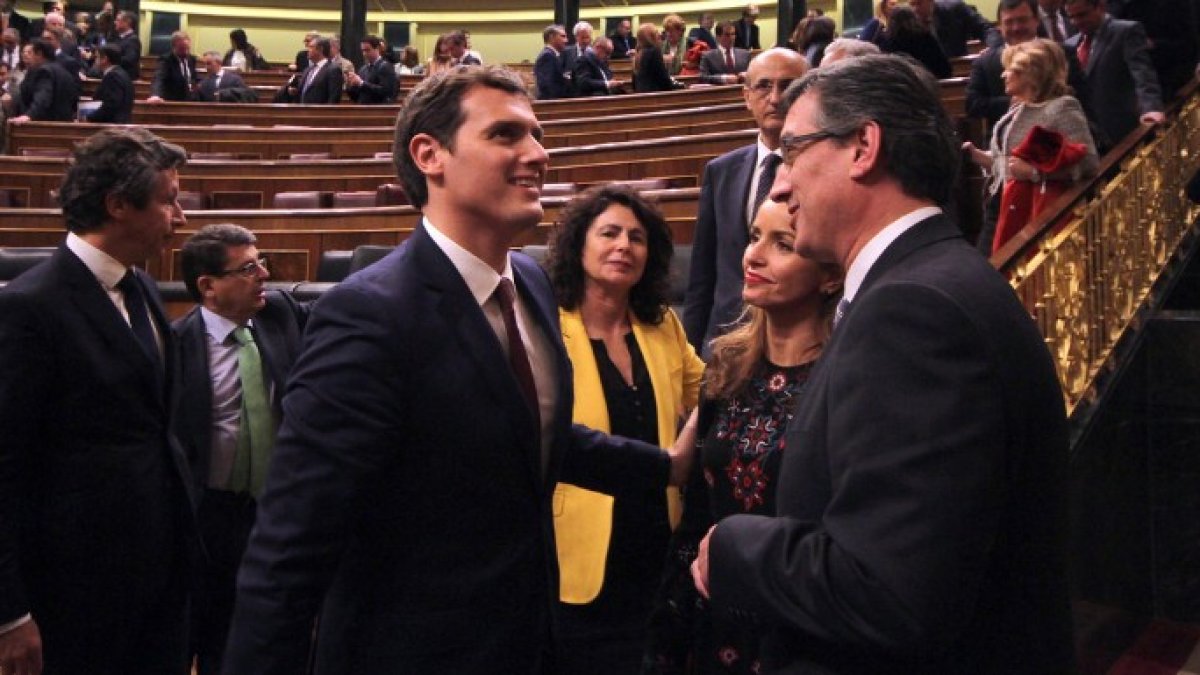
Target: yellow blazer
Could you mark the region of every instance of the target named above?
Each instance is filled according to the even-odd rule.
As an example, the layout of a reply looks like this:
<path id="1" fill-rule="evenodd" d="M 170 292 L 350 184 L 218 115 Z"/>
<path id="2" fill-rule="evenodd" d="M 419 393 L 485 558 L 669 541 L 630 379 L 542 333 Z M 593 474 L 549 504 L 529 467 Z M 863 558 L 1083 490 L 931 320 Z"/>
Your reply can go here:
<path id="1" fill-rule="evenodd" d="M 607 554 L 612 532 L 613 497 L 560 482 L 554 496 L 554 518 L 560 574 L 560 598 L 565 603 L 584 604 L 595 599 L 600 592 L 605 576 Z M 687 340 L 682 326 L 675 312 L 668 310 L 660 325 L 646 325 L 631 317 L 633 333 L 646 365 L 653 388 L 657 413 L 658 436 L 662 447 L 669 447 L 674 442 L 678 425 L 685 414 L 697 404 L 704 364 Z M 579 312 L 559 309 L 564 344 L 574 372 L 574 399 L 573 422 L 609 433 L 610 423 L 595 355 Z M 667 495 L 672 528 L 678 523 L 681 507 L 678 489 L 669 488 Z"/>

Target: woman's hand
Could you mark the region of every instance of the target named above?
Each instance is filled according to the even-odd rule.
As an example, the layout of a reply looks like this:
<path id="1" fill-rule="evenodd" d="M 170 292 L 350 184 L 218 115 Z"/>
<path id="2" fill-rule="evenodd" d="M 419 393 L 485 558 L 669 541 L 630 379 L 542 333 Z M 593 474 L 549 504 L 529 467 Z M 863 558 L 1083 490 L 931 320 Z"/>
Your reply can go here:
<path id="1" fill-rule="evenodd" d="M 1017 157 L 1010 157 L 1008 160 L 1008 174 L 1010 178 L 1017 180 L 1036 182 L 1041 179 L 1039 172 L 1029 163 Z"/>
<path id="2" fill-rule="evenodd" d="M 991 167 L 992 163 L 992 158 L 989 152 L 977 148 L 971 141 L 967 141 L 962 144 L 961 149 L 968 154 L 969 159 L 975 164 L 986 169 Z"/>
<path id="3" fill-rule="evenodd" d="M 671 461 L 669 484 L 675 486 L 682 486 L 687 483 L 695 453 L 697 430 L 698 409 L 694 409 L 685 425 L 680 431 L 673 445 L 668 451 Z"/>

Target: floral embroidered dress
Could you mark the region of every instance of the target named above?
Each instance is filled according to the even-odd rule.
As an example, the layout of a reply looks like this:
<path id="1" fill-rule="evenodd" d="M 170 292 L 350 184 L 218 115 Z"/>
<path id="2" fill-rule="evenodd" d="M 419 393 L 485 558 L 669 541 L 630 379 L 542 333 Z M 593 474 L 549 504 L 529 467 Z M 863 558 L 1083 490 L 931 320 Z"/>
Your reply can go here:
<path id="1" fill-rule="evenodd" d="M 812 363 L 783 368 L 767 362 L 738 395 L 726 400 L 704 400 L 699 417 L 698 461 L 686 491 L 683 519 L 672 539 L 663 580 L 651 622 L 649 645 L 643 668 L 643 674 L 758 673 L 759 631 L 753 626 L 741 624 L 729 616 L 713 615 L 695 588 L 689 570 L 699 543 L 712 524 L 731 514 L 774 515 L 776 483 L 785 446 L 784 433 L 796 406 L 796 398 L 809 376 Z"/>

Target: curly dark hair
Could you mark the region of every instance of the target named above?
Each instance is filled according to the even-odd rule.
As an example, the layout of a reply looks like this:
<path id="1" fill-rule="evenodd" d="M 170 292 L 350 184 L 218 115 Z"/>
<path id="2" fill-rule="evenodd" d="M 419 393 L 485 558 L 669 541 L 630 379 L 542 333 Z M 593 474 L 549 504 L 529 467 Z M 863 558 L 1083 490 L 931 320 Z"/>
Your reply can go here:
<path id="1" fill-rule="evenodd" d="M 582 264 L 582 254 L 587 232 L 598 216 L 614 204 L 629 208 L 647 232 L 647 258 L 643 275 L 630 291 L 629 308 L 640 322 L 653 325 L 660 324 L 668 307 L 670 266 L 673 253 L 672 236 L 665 219 L 657 207 L 634 190 L 621 184 L 609 184 L 590 188 L 573 199 L 562 211 L 556 224 L 547 259 L 545 263 L 560 306 L 571 311 L 579 307 L 584 295 L 584 272 Z"/>

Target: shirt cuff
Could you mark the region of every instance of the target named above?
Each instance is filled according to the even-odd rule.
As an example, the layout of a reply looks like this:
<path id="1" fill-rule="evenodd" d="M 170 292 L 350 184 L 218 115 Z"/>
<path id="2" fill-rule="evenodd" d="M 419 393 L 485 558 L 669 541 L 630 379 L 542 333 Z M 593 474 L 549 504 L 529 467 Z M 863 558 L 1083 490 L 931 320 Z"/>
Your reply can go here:
<path id="1" fill-rule="evenodd" d="M 27 613 L 23 616 L 11 622 L 1 625 L 0 626 L 0 635 L 6 634 L 18 628 L 23 625 L 32 621 L 32 615 Z"/>

